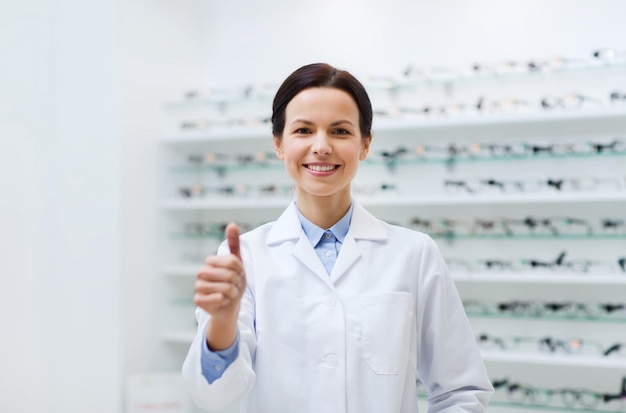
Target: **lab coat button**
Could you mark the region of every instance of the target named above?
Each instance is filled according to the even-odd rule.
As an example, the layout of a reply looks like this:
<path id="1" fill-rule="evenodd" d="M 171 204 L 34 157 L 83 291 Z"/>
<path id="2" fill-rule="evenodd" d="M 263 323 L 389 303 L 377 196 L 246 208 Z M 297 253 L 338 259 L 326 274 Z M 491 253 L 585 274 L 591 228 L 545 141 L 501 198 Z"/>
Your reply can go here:
<path id="1" fill-rule="evenodd" d="M 336 354 L 330 353 L 325 356 L 324 357 L 322 360 L 327 366 L 332 367 L 336 366 L 338 363 L 338 358 Z"/>

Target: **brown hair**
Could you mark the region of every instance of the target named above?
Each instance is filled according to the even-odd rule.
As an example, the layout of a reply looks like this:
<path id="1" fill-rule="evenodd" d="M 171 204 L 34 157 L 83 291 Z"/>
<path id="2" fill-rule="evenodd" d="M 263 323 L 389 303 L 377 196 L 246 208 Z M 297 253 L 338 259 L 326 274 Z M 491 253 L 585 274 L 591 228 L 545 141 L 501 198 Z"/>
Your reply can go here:
<path id="1" fill-rule="evenodd" d="M 272 121 L 272 132 L 275 137 L 281 138 L 285 125 L 285 113 L 288 103 L 299 93 L 304 89 L 316 87 L 326 87 L 339 89 L 347 93 L 354 99 L 359 111 L 359 128 L 363 137 L 369 137 L 371 130 L 373 112 L 369 97 L 363 85 L 352 75 L 346 71 L 338 69 L 326 63 L 316 63 L 303 66 L 298 69 L 288 76 L 278 89 L 273 101 L 271 123 Z"/>

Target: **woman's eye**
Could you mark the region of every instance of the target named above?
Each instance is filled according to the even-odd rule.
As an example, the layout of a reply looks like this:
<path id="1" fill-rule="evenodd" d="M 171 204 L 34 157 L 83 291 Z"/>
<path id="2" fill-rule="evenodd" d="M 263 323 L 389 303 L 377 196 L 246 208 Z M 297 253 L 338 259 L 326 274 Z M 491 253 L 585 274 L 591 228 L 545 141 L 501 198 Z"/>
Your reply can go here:
<path id="1" fill-rule="evenodd" d="M 350 133 L 348 130 L 341 128 L 334 130 L 335 135 L 336 134 L 341 135 L 346 135 Z"/>
<path id="2" fill-rule="evenodd" d="M 296 135 L 297 134 L 306 134 L 310 133 L 310 129 L 308 128 L 299 128 L 295 130 Z"/>

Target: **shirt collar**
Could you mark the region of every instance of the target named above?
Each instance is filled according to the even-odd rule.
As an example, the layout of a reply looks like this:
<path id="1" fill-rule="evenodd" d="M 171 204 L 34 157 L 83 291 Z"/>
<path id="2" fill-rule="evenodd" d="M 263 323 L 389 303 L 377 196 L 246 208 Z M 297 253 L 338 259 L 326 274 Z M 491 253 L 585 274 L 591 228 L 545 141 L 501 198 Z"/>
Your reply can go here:
<path id="1" fill-rule="evenodd" d="M 299 210 L 296 208 L 297 213 L 303 230 L 313 246 L 317 246 L 323 235 L 325 230 L 311 222 L 301 214 Z M 349 229 L 353 212 L 354 202 L 352 202 L 348 211 L 340 220 L 329 229 L 334 235 L 338 242 L 343 243 Z"/>

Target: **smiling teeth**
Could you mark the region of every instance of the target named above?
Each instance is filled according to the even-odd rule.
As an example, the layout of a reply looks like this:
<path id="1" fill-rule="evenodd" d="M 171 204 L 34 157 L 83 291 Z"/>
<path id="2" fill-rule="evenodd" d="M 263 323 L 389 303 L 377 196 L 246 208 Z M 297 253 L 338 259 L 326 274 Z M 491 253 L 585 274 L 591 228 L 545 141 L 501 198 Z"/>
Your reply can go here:
<path id="1" fill-rule="evenodd" d="M 321 172 L 327 172 L 335 169 L 335 165 L 308 165 L 308 168 L 314 171 Z"/>

